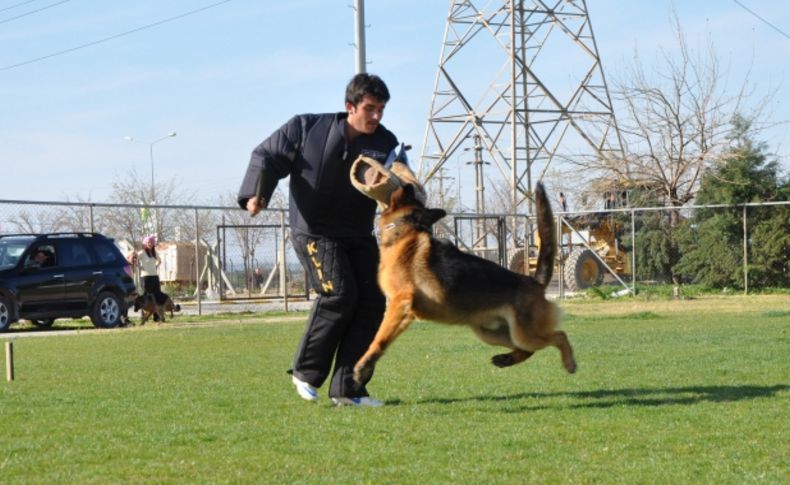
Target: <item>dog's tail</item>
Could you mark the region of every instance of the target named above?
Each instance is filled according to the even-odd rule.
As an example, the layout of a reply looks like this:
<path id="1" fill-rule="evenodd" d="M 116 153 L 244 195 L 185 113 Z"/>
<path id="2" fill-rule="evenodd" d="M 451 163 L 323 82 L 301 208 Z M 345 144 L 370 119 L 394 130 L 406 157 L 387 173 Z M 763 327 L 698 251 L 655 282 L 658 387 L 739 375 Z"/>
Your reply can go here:
<path id="1" fill-rule="evenodd" d="M 542 183 L 538 182 L 535 189 L 536 214 L 537 222 L 538 234 L 540 241 L 537 263 L 534 277 L 537 282 L 545 288 L 552 278 L 554 262 L 556 255 L 556 243 L 554 227 L 554 220 L 551 206 Z"/>

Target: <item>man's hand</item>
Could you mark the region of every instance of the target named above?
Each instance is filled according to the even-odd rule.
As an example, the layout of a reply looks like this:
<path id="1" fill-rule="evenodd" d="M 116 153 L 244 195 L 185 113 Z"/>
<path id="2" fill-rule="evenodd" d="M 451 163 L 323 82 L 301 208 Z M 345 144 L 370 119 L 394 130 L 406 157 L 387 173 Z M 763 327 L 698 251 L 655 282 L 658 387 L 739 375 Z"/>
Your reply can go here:
<path id="1" fill-rule="evenodd" d="M 267 204 L 266 200 L 262 198 L 260 199 L 257 197 L 250 197 L 247 202 L 246 208 L 249 214 L 253 217 L 258 214 L 261 210 L 266 208 Z"/>

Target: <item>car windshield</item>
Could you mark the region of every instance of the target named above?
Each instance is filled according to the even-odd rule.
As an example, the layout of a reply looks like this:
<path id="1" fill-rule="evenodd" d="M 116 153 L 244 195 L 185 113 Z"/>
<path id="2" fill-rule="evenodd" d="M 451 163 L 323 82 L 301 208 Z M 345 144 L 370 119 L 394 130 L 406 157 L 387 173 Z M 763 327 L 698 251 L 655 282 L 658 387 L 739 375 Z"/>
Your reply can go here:
<path id="1" fill-rule="evenodd" d="M 24 252 L 30 245 L 34 241 L 34 237 L 8 237 L 6 238 L 0 238 L 0 269 L 7 269 L 15 266 Z"/>

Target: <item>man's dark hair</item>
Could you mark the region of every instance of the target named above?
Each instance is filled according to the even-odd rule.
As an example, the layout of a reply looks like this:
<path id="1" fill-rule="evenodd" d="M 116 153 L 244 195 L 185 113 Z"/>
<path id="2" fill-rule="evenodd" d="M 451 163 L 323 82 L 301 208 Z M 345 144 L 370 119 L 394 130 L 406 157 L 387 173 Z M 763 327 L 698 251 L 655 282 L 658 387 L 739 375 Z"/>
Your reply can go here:
<path id="1" fill-rule="evenodd" d="M 389 101 L 390 95 L 387 87 L 383 80 L 378 76 L 365 73 L 359 73 L 354 76 L 347 85 L 345 97 L 345 102 L 357 105 L 365 95 L 375 98 L 380 101 L 385 103 Z"/>

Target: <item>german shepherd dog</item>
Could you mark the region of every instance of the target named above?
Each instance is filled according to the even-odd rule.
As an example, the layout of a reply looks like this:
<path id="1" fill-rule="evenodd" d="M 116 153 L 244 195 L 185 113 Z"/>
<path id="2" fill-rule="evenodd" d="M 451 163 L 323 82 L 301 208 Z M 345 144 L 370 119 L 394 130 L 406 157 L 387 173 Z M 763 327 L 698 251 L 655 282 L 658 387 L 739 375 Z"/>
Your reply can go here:
<path id="1" fill-rule="evenodd" d="M 144 325 L 153 315 L 154 321 L 161 322 L 165 322 L 165 313 L 169 310 L 171 320 L 174 316 L 174 311 L 181 311 L 180 304 L 175 304 L 171 298 L 165 294 L 166 299 L 162 305 L 158 303 L 155 296 L 149 292 L 145 294 L 137 296 L 134 302 L 134 312 L 141 311 L 142 317 L 140 325 Z"/>
<path id="2" fill-rule="evenodd" d="M 416 199 L 411 184 L 394 190 L 388 207 L 381 215 L 379 223 L 381 256 L 377 281 L 387 299 L 387 306 L 381 326 L 367 351 L 355 365 L 354 380 L 359 383 L 369 379 L 376 363 L 397 337 L 416 319 L 469 326 L 483 342 L 510 348 L 511 352 L 495 355 L 491 360 L 496 367 L 507 367 L 523 362 L 543 347 L 554 346 L 560 350 L 563 365 L 569 373 L 575 373 L 576 365 L 571 346 L 565 333 L 556 329 L 560 318 L 560 310 L 545 298 L 545 289 L 552 276 L 556 247 L 551 207 L 542 184 L 538 184 L 535 193 L 538 233 L 541 243 L 534 277 L 518 274 L 482 258 L 462 252 L 448 241 L 433 238 L 430 227 L 447 214 L 443 209 L 427 209 Z"/>

